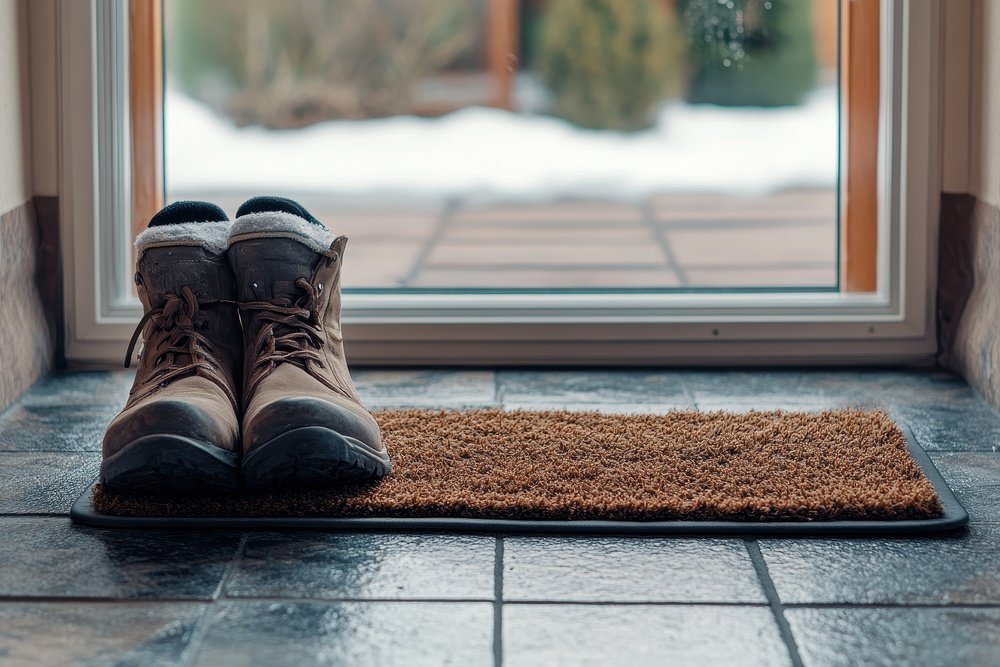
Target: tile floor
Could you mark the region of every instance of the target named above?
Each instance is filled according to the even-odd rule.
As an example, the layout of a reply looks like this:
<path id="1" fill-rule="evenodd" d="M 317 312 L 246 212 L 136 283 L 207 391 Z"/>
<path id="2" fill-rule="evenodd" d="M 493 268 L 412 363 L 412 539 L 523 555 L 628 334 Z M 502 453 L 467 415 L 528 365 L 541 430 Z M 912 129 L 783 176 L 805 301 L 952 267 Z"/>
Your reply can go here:
<path id="1" fill-rule="evenodd" d="M 765 408 L 818 409 L 848 404 L 885 407 L 909 424 L 973 516 L 968 532 L 943 537 L 898 539 L 583 538 L 503 535 L 154 532 L 108 531 L 73 526 L 66 517 L 70 502 L 96 476 L 102 427 L 123 400 L 131 377 L 124 373 L 79 373 L 46 378 L 0 417 L 0 665 L 439 665 L 746 665 L 1000 665 L 1000 417 L 959 378 L 943 372 L 860 371 L 616 371 L 362 370 L 355 374 L 361 393 L 373 407 L 444 406 L 563 407 L 614 411 Z"/>
<path id="2" fill-rule="evenodd" d="M 412 203 L 408 205 L 349 201 L 314 194 L 298 198 L 323 223 L 350 239 L 343 273 L 346 288 L 481 288 L 485 289 L 594 288 L 835 288 L 837 272 L 837 199 L 835 189 L 800 189 L 755 196 L 718 193 L 680 193 L 656 195 L 640 202 L 576 201 L 513 205 L 479 205 L 458 201 Z M 230 193 L 184 193 L 184 197 L 217 202 L 233 215 L 245 197 Z"/>

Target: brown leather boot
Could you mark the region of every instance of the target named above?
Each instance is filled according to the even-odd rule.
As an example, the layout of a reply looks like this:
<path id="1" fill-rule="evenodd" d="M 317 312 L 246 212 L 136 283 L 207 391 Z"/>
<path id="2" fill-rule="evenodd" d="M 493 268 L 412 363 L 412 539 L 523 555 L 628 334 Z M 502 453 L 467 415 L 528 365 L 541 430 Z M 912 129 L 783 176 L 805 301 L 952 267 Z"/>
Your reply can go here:
<path id="1" fill-rule="evenodd" d="M 236 289 L 244 330 L 243 452 L 242 473 L 245 488 L 254 491 L 280 487 L 315 487 L 379 478 L 391 469 L 388 453 L 383 445 L 377 423 L 359 399 L 348 370 L 341 332 L 340 266 L 347 238 L 335 236 L 295 201 L 273 197 L 258 197 L 241 205 L 230 236 L 229 257 L 236 279 Z"/>
<path id="2" fill-rule="evenodd" d="M 208 493 L 238 490 L 239 420 L 239 398 L 242 358 L 242 334 L 235 302 L 233 275 L 225 253 L 231 224 L 222 210 L 215 205 L 199 202 L 179 202 L 163 208 L 137 238 L 136 286 L 145 311 L 127 351 L 126 363 L 128 367 L 136 340 L 141 332 L 144 340 L 135 380 L 124 410 L 110 423 L 104 438 L 100 483 L 113 491 L 129 493 Z"/>

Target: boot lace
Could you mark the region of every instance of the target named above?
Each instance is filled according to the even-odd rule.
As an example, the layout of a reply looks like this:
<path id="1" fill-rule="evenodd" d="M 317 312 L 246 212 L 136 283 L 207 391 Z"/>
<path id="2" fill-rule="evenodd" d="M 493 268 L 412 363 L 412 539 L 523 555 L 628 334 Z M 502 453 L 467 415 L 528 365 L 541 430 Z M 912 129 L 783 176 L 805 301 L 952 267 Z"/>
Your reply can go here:
<path id="1" fill-rule="evenodd" d="M 294 284 L 304 293 L 299 298 L 285 302 L 260 301 L 239 303 L 240 313 L 248 313 L 252 318 L 263 323 L 251 347 L 254 360 L 249 372 L 245 390 L 245 397 L 249 398 L 263 379 L 282 363 L 290 363 L 299 367 L 327 386 L 336 391 L 342 391 L 317 371 L 326 366 L 320 351 L 325 344 L 324 330 L 319 315 L 320 289 L 304 278 L 298 278 Z"/>
<path id="2" fill-rule="evenodd" d="M 225 370 L 216 355 L 213 343 L 198 329 L 206 323 L 206 314 L 200 311 L 200 306 L 226 303 L 235 305 L 234 301 L 220 300 L 199 300 L 189 286 L 182 286 L 180 295 L 172 293 L 166 295 L 164 303 L 161 307 L 150 309 L 139 322 L 131 338 L 126 354 L 125 367 L 130 367 L 136 342 L 148 323 L 152 323 L 144 339 L 142 356 L 151 360 L 152 368 L 150 375 L 143 384 L 147 388 L 133 396 L 133 401 L 149 394 L 177 379 L 190 376 L 201 376 L 219 386 L 233 405 L 235 411 L 239 414 L 239 403 L 232 389 Z"/>

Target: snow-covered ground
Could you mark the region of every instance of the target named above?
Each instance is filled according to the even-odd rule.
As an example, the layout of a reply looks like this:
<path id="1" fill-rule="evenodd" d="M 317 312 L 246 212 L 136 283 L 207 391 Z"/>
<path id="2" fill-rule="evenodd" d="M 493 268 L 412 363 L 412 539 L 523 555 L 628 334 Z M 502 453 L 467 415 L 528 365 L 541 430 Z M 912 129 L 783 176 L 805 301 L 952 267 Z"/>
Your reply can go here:
<path id="1" fill-rule="evenodd" d="M 389 199 L 460 197 L 469 200 L 539 201 L 572 197 L 638 198 L 658 192 L 699 191 L 757 194 L 792 187 L 831 187 L 836 183 L 838 159 L 838 118 L 836 88 L 818 88 L 801 107 L 770 109 L 693 106 L 678 102 L 664 105 L 655 129 L 634 134 L 581 129 L 557 118 L 472 107 L 437 118 L 398 117 L 358 121 L 330 121 L 299 130 L 275 131 L 256 127 L 238 128 L 203 105 L 170 88 L 166 96 L 166 174 L 169 193 L 244 191 L 287 193 L 323 193 L 338 196 Z"/>

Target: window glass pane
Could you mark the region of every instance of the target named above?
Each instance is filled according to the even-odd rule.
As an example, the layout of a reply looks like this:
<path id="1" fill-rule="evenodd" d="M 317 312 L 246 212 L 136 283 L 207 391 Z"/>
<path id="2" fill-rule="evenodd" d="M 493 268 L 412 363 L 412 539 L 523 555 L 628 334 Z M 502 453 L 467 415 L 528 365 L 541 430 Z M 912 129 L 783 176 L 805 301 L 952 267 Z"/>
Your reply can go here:
<path id="1" fill-rule="evenodd" d="M 838 0 L 382 0 L 165 0 L 165 166 L 167 199 L 212 199 L 233 213 L 243 199 L 260 193 L 297 198 L 332 229 L 351 238 L 344 267 L 346 288 L 373 290 L 836 290 L 838 286 Z"/>

